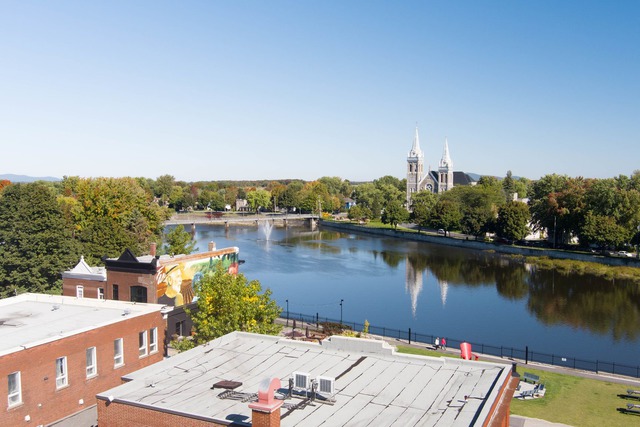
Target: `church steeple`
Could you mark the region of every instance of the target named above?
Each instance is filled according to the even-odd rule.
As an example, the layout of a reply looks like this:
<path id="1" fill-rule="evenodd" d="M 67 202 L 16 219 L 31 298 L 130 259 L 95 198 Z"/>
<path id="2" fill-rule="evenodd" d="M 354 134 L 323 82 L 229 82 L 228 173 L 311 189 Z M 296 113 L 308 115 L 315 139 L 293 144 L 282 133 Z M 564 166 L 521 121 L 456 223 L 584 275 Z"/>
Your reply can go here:
<path id="1" fill-rule="evenodd" d="M 416 157 L 423 158 L 423 153 L 420 147 L 419 140 L 418 127 L 416 126 L 415 130 L 415 134 L 412 147 L 409 153 L 408 152 L 408 157 Z"/>
<path id="2" fill-rule="evenodd" d="M 441 168 L 447 168 L 452 169 L 453 167 L 449 152 L 448 141 L 446 137 L 445 136 L 445 141 L 442 158 L 441 158 L 439 166 Z"/>
<path id="3" fill-rule="evenodd" d="M 407 185 L 406 200 L 407 208 L 410 209 L 411 205 L 411 195 L 419 190 L 419 185 L 423 177 L 423 153 L 420 147 L 418 129 L 416 125 L 414 138 L 412 147 L 408 154 L 407 161 Z"/>
<path id="4" fill-rule="evenodd" d="M 453 176 L 453 164 L 449 152 L 448 141 L 445 136 L 445 142 L 442 157 L 439 164 L 438 175 L 439 184 L 438 185 L 438 194 L 449 190 L 454 187 Z"/>

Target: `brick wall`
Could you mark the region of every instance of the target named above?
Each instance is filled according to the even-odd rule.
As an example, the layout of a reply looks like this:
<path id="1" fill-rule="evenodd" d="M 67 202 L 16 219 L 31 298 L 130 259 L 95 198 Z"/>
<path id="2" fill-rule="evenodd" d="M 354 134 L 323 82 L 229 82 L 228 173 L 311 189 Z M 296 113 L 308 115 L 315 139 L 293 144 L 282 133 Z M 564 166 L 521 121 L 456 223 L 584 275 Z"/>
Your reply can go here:
<path id="1" fill-rule="evenodd" d="M 0 418 L 2 425 L 24 425 L 27 414 L 31 419 L 30 425 L 47 424 L 84 409 L 96 403 L 95 395 L 122 383 L 121 376 L 162 360 L 165 322 L 160 311 L 129 318 L 117 323 L 9 354 L 0 358 Z M 158 352 L 139 359 L 138 346 L 138 332 L 158 327 Z M 7 376 L 16 371 L 21 371 L 22 404 L 8 409 L 8 385 Z M 68 386 L 57 390 L 55 364 L 56 358 L 67 356 Z M 86 349 L 95 346 L 97 354 L 97 376 L 86 379 Z M 118 338 L 124 338 L 124 366 L 114 368 L 114 345 L 113 341 Z"/>
<path id="2" fill-rule="evenodd" d="M 107 271 L 108 280 L 107 290 L 106 293 L 107 299 L 113 299 L 113 284 L 119 285 L 119 295 L 118 300 L 125 301 L 131 301 L 130 286 L 143 286 L 147 288 L 147 303 L 157 303 L 156 287 L 155 282 L 155 275 L 139 273 L 131 273 L 116 271 Z"/>
<path id="3" fill-rule="evenodd" d="M 76 286 L 82 285 L 84 289 L 84 298 L 98 298 L 98 293 L 97 289 L 102 287 L 105 291 L 106 296 L 107 281 L 95 281 L 72 278 L 63 278 L 63 290 L 62 295 L 67 296 L 76 297 Z"/>
<path id="4" fill-rule="evenodd" d="M 100 427 L 134 427 L 149 426 L 151 419 L 154 427 L 227 427 L 223 425 L 209 421 L 190 418 L 180 415 L 157 411 L 121 403 L 98 400 L 97 406 L 99 423 Z"/>

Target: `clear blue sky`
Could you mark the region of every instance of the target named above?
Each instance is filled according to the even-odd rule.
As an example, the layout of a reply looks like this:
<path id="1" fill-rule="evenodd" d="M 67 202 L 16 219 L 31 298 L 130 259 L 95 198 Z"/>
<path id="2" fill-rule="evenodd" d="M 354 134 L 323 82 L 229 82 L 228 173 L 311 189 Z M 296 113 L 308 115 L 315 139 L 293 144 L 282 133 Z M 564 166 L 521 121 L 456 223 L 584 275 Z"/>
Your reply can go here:
<path id="1" fill-rule="evenodd" d="M 374 179 L 386 175 L 405 177 L 406 161 L 417 122 L 426 163 L 436 168 L 447 136 L 455 170 L 502 176 L 508 171 L 533 179 L 551 173 L 600 178 L 630 174 L 640 167 L 640 1 L 337 1 L 50 1 L 0 0 L 0 172 L 40 176 L 142 176 L 152 178 L 168 173 L 180 180 L 263 179 L 296 178 L 311 180 L 324 176 L 337 176 L 354 181 Z"/>

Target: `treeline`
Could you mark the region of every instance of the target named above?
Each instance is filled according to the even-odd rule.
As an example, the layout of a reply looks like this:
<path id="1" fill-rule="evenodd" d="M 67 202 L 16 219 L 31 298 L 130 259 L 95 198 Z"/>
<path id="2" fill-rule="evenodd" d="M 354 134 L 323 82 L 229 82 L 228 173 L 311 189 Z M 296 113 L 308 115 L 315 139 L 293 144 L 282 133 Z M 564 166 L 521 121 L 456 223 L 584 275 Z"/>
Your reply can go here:
<path id="1" fill-rule="evenodd" d="M 475 186 L 456 187 L 440 196 L 425 191 L 414 194 L 412 198 L 413 221 L 421 226 L 459 231 L 476 236 L 483 236 L 487 233 L 495 233 L 500 237 L 512 241 L 523 239 L 531 232 L 540 231 L 557 247 L 567 244 L 576 239 L 579 245 L 603 248 L 619 248 L 626 245 L 637 245 L 640 241 L 640 171 L 636 171 L 630 176 L 621 175 L 615 178 L 597 179 L 574 178 L 555 174 L 547 175 L 534 182 L 512 179 L 510 171 L 502 181 L 492 177 L 482 177 Z M 517 201 L 513 196 L 523 190 L 529 199 Z"/>
<path id="2" fill-rule="evenodd" d="M 138 255 L 148 252 L 151 242 L 160 243 L 165 221 L 170 217 L 170 211 L 156 202 L 153 192 L 144 180 L 129 178 L 108 178 L 86 179 L 71 177 L 58 182 L 47 182 L 23 183 L 4 185 L 0 192 L 0 297 L 22 292 L 60 292 L 61 272 L 73 267 L 83 255 L 90 265 L 101 265 L 103 256 L 118 257 L 126 247 Z"/>

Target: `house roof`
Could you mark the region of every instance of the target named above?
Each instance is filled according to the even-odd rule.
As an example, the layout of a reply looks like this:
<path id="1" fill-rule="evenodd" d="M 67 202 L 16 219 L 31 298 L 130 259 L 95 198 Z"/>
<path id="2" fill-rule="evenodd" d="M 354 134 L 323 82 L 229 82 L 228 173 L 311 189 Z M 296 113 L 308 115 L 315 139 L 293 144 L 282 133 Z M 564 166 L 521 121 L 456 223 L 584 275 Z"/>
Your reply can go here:
<path id="1" fill-rule="evenodd" d="M 82 255 L 79 263 L 72 269 L 62 273 L 62 278 L 75 278 L 84 280 L 95 281 L 106 281 L 106 271 L 105 267 L 96 266 L 92 267 L 87 264 Z"/>
<path id="2" fill-rule="evenodd" d="M 279 378 L 285 388 L 295 371 L 308 373 L 312 379 L 319 376 L 335 378 L 335 394 L 330 404 L 318 400 L 305 406 L 303 395 L 285 399 L 281 412 L 281 426 L 354 425 L 398 426 L 417 425 L 480 426 L 491 412 L 491 407 L 497 399 L 501 385 L 509 380 L 511 366 L 499 364 L 457 359 L 427 357 L 399 354 L 383 341 L 333 336 L 319 343 L 302 342 L 280 337 L 234 332 L 203 345 L 122 377 L 127 383 L 97 395 L 99 399 L 223 424 L 248 425 L 251 419 L 249 403 L 265 378 Z M 221 381 L 242 383 L 236 390 L 213 389 L 213 385 Z M 286 389 L 279 389 L 281 398 L 287 393 Z"/>
<path id="3" fill-rule="evenodd" d="M 0 356 L 61 339 L 66 337 L 111 324 L 123 321 L 133 317 L 161 310 L 162 306 L 155 304 L 137 304 L 123 301 L 103 300 L 52 295 L 26 293 L 13 297 L 0 300 Z"/>

